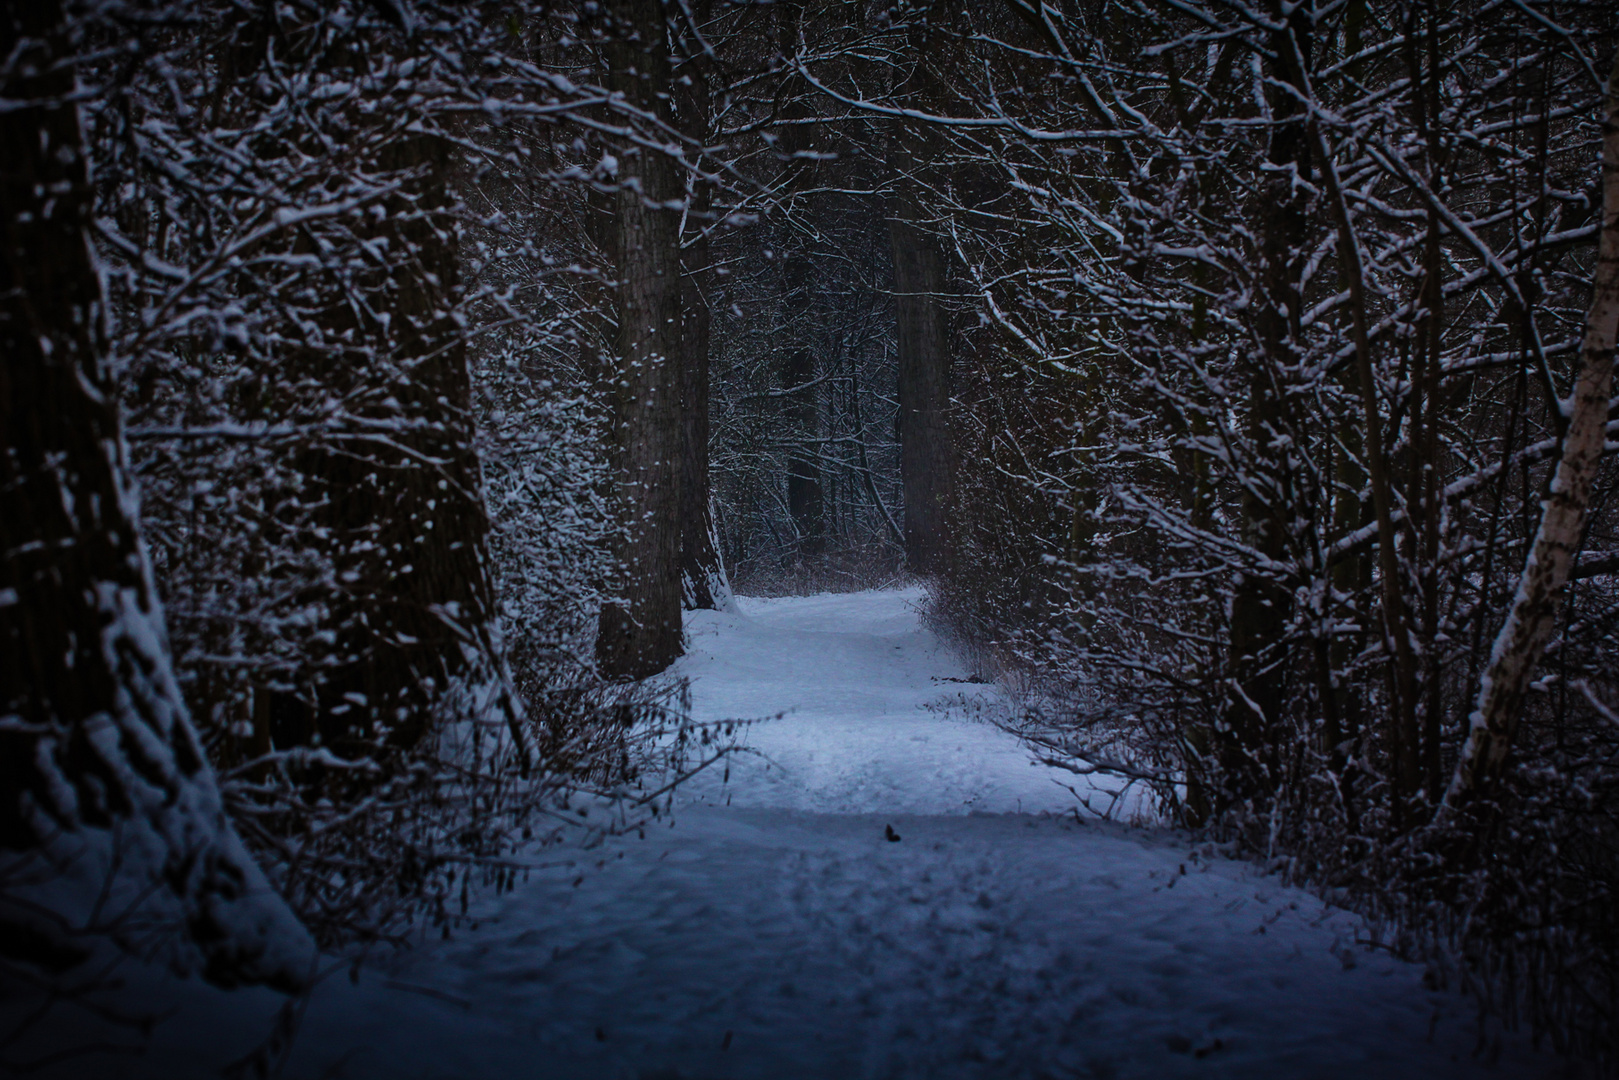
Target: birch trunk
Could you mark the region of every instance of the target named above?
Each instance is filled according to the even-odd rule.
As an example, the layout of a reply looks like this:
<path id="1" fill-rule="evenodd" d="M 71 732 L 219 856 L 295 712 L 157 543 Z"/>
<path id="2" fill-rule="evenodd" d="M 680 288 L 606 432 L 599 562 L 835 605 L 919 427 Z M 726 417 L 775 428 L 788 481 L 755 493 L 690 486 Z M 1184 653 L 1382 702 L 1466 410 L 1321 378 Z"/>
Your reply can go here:
<path id="1" fill-rule="evenodd" d="M 1604 449 L 1610 403 L 1616 334 L 1619 330 L 1619 61 L 1617 57 L 1603 108 L 1603 219 L 1593 297 L 1587 315 L 1580 373 L 1568 409 L 1568 427 L 1560 462 L 1543 506 L 1543 515 L 1509 614 L 1495 642 L 1469 722 L 1469 731 L 1440 813 L 1441 820 L 1500 777 L 1518 726 L 1527 686 L 1552 633 L 1583 529 L 1591 489 Z"/>

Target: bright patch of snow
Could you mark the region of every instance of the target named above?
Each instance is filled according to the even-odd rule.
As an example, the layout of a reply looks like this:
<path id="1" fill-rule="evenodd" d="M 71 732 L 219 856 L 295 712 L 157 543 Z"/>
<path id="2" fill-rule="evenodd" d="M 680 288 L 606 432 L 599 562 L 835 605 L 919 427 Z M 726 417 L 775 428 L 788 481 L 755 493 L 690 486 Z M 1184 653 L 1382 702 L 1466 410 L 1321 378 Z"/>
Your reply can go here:
<path id="1" fill-rule="evenodd" d="M 285 1076 L 420 1078 L 851 1078 L 1185 1077 L 1414 1078 L 1557 1075 L 1558 1063 L 1508 1039 L 1494 1064 L 1478 1059 L 1467 1000 L 1423 987 L 1420 969 L 1354 944 L 1359 921 L 1172 833 L 1084 821 L 1069 795 L 996 728 L 925 707 L 951 694 L 991 690 L 947 681 L 966 672 L 919 623 L 915 590 L 763 601 L 741 598 L 738 611 L 691 616 L 691 653 L 683 663 L 700 717 L 786 715 L 749 730 L 756 756 L 737 759 L 727 785 L 706 777 L 686 792 L 672 821 L 590 852 L 561 855 L 512 893 L 483 901 L 478 930 L 401 955 L 358 979 L 329 978 L 311 998 Z M 109 1062 L 99 1076 L 204 1076 L 269 1033 L 273 994 L 224 994 L 162 986 L 186 1011 L 162 1027 L 147 1057 Z"/>
<path id="2" fill-rule="evenodd" d="M 876 813 L 942 814 L 1071 811 L 1076 799 L 1057 782 L 1073 783 L 1073 774 L 1031 765 L 1028 753 L 996 728 L 940 707 L 953 699 L 978 697 L 991 688 L 964 681 L 970 674 L 944 644 L 920 626 L 921 589 L 774 599 L 738 598 L 738 613 L 697 612 L 687 615 L 688 653 L 677 670 L 693 680 L 695 714 L 705 720 L 782 716 L 752 727 L 747 740 L 751 751 L 732 761 L 729 784 L 703 773 L 685 791 L 687 802 L 843 814 Z"/>

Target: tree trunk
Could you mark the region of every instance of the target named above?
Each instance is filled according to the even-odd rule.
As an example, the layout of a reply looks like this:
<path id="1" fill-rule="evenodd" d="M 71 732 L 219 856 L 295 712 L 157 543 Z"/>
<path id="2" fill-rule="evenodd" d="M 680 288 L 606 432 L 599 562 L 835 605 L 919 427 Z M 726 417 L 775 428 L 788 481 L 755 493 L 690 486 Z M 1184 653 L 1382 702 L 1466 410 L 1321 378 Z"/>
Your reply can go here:
<path id="1" fill-rule="evenodd" d="M 602 673 L 614 678 L 644 678 L 663 670 L 682 653 L 681 526 L 682 470 L 677 467 L 682 451 L 680 340 L 679 204 L 682 191 L 675 164 L 666 153 L 626 147 L 620 165 L 618 204 L 619 299 L 618 368 L 613 397 L 614 462 L 623 535 L 617 600 L 603 608 L 598 632 L 597 659 Z M 667 119 L 670 72 L 662 10 L 657 0 L 612 0 L 613 36 L 606 46 L 609 87 L 641 110 Z"/>
<path id="2" fill-rule="evenodd" d="M 1259 275 L 1261 299 L 1254 317 L 1256 348 L 1246 372 L 1250 385 L 1245 431 L 1258 468 L 1241 490 L 1244 540 L 1272 566 L 1286 561 L 1287 519 L 1298 509 L 1286 436 L 1293 428 L 1286 383 L 1300 353 L 1300 281 L 1309 226 L 1302 189 L 1292 181 L 1310 177 L 1311 154 L 1303 132 L 1303 109 L 1294 95 L 1274 90 L 1268 159 L 1274 170 L 1263 205 Z M 1225 712 L 1225 730 L 1217 748 L 1225 801 L 1267 803 L 1280 779 L 1279 723 L 1284 705 L 1282 641 L 1289 619 L 1290 591 L 1263 570 L 1239 575 L 1233 587 L 1230 622 L 1231 682 L 1233 693 Z M 1275 78 L 1301 91 L 1306 81 L 1294 54 L 1284 48 L 1277 53 Z M 1299 17 L 1275 33 L 1281 39 L 1305 32 Z"/>
<path id="3" fill-rule="evenodd" d="M 320 596 L 330 644 L 300 658 L 310 689 L 298 694 L 270 691 L 260 710 L 280 748 L 319 740 L 339 753 L 370 754 L 380 742 L 406 750 L 443 727 L 434 720 L 497 709 L 521 752 L 518 705 L 511 692 L 495 630 L 496 606 L 487 541 L 488 523 L 474 438 L 472 389 L 463 316 L 453 142 L 407 111 L 374 115 L 352 108 L 341 115 L 343 129 L 354 134 L 352 158 L 337 167 L 388 183 L 389 194 L 370 212 L 352 215 L 332 238 L 321 269 L 298 285 L 313 309 L 309 323 L 286 331 L 283 340 L 308 344 L 286 348 L 274 377 L 298 394 L 314 390 L 343 406 L 320 436 L 298 450 L 294 462 L 313 505 L 317 549 L 331 570 Z M 269 63 L 273 41 L 285 45 L 278 59 L 309 77 L 340 85 L 361 76 L 375 40 L 313 33 L 315 13 L 283 7 L 262 14 L 262 35 L 252 34 L 234 64 Z M 328 154 L 326 116 L 311 115 L 309 126 L 263 144 L 266 165 L 296 176 Z M 292 257 L 308 257 L 309 238 L 290 229 L 278 240 Z M 243 72 L 244 93 L 256 84 Z M 256 109 L 275 107 L 260 97 Z"/>
<path id="4" fill-rule="evenodd" d="M 783 299 L 790 340 L 784 344 L 781 377 L 783 419 L 795 442 L 787 451 L 786 474 L 787 506 L 796 544 L 792 558 L 818 557 L 825 552 L 826 533 L 825 492 L 818 442 L 820 431 L 820 394 L 814 383 L 817 365 L 812 342 L 816 333 L 804 315 L 816 312 L 815 267 L 800 239 L 783 239 Z M 813 114 L 802 90 L 779 105 L 778 116 L 784 122 L 777 131 L 777 151 L 783 158 L 778 190 L 788 200 L 818 173 L 817 166 L 805 156 L 814 147 L 816 128 L 799 122 Z M 796 0 L 786 0 L 776 6 L 778 46 L 783 56 L 795 55 L 802 45 L 804 5 Z"/>
<path id="5" fill-rule="evenodd" d="M 1604 103 L 1602 164 L 1603 218 L 1593 296 L 1587 315 L 1579 377 L 1568 407 L 1569 422 L 1558 467 L 1543 505 L 1543 515 L 1507 618 L 1499 633 L 1469 721 L 1468 735 L 1440 812 L 1443 819 L 1468 800 L 1488 790 L 1501 775 L 1519 723 L 1528 683 L 1553 631 L 1575 552 L 1580 544 L 1590 493 L 1605 445 L 1619 317 L 1619 60 L 1617 56 Z"/>
<path id="6" fill-rule="evenodd" d="M 39 1 L 7 6 L 0 18 L 0 56 L 6 57 L 3 97 L 14 106 L 0 113 L 0 204 L 5 230 L 0 269 L 0 542 L 0 716 L 0 849 L 55 858 L 62 873 L 115 873 L 116 904 L 134 893 L 177 911 L 210 979 L 225 983 L 249 980 L 296 987 L 309 976 L 309 940 L 267 883 L 226 820 L 216 783 L 171 671 L 162 619 L 143 545 L 111 381 L 102 363 L 104 303 L 87 235 L 91 197 L 60 3 Z M 67 965 L 76 954 L 40 949 L 40 925 L 21 916 L 25 906 L 0 902 L 0 955 Z"/>
<path id="7" fill-rule="evenodd" d="M 914 172 L 897 175 L 889 208 L 889 234 L 894 282 L 898 372 L 897 393 L 906 562 L 918 574 L 936 574 L 946 570 L 949 538 L 945 518 L 953 474 L 948 419 L 951 365 L 949 319 L 943 301 L 947 284 L 947 262 L 936 237 L 926 229 L 923 177 Z M 965 54 L 950 35 L 930 26 L 911 41 L 918 58 L 908 86 L 899 92 L 900 103 L 928 110 L 947 96 L 941 73 L 967 61 Z M 936 160 L 939 151 L 937 135 L 925 127 L 902 127 L 889 150 L 895 160 L 921 163 Z M 951 23 L 959 13 L 949 4 L 938 9 L 939 18 Z"/>
<path id="8" fill-rule="evenodd" d="M 420 134 L 394 142 L 379 165 L 402 180 L 378 230 L 397 254 L 387 275 L 367 283 L 365 310 L 388 318 L 358 325 L 351 377 L 368 392 L 355 396 L 370 427 L 392 430 L 386 444 L 356 452 L 341 444 L 321 452 L 311 469 L 323 486 L 338 578 L 352 583 L 333 605 L 340 627 L 341 661 L 320 689 L 320 732 L 330 746 L 384 732 L 396 746 L 414 746 L 431 731 L 434 715 L 469 704 L 445 699 L 471 682 L 480 696 L 490 685 L 502 690 L 501 658 L 491 630 L 496 608 L 487 547 L 488 524 L 473 437 L 472 391 L 464 331 L 455 318 L 461 290 L 446 141 Z M 335 309 L 335 321 L 355 318 L 345 297 Z M 505 700 L 506 718 L 511 721 L 516 703 Z"/>
<path id="9" fill-rule="evenodd" d="M 905 546 L 908 566 L 915 572 L 929 575 L 945 569 L 948 537 L 944 514 L 951 482 L 950 442 L 948 425 L 950 353 L 947 316 L 941 301 L 945 288 L 945 265 L 935 239 L 920 226 L 920 211 L 913 199 L 902 195 L 894 200 L 890 220 L 897 330 L 899 424 Z"/>
<path id="10" fill-rule="evenodd" d="M 683 253 L 681 345 L 680 358 L 682 439 L 679 525 L 681 536 L 681 571 L 685 607 L 695 610 L 722 610 L 728 603 L 729 587 L 715 543 L 709 477 L 710 402 L 710 314 L 707 300 L 709 248 L 706 236 L 691 240 Z M 710 200 L 706 191 L 693 196 L 693 214 L 706 211 Z M 699 218 L 696 228 L 701 229 L 707 223 Z"/>
<path id="11" fill-rule="evenodd" d="M 783 367 L 782 380 L 784 390 L 793 391 L 786 399 L 785 412 L 792 429 L 804 441 L 789 452 L 787 466 L 787 503 L 798 540 L 797 555 L 814 558 L 824 553 L 826 535 L 825 504 L 820 463 L 815 453 L 815 439 L 819 436 L 820 422 L 819 396 L 810 384 L 815 378 L 815 356 L 808 347 L 795 347 L 789 352 Z M 800 273 L 789 273 L 789 302 L 797 302 L 809 277 L 808 261 L 795 256 L 794 263 Z M 799 287 L 793 287 L 793 278 L 798 278 Z"/>
<path id="12" fill-rule="evenodd" d="M 682 244 L 681 321 L 682 444 L 679 524 L 681 532 L 681 568 L 684 606 L 692 610 L 724 610 L 730 603 L 730 589 L 715 539 L 709 475 L 711 322 L 708 293 L 713 284 L 707 230 L 712 223 L 712 191 L 707 182 L 693 173 L 686 217 L 689 239 Z M 704 60 L 697 56 L 687 62 L 677 98 L 681 128 L 688 137 L 707 143 L 710 126 L 710 91 Z M 698 21 L 705 22 L 709 5 L 698 4 Z"/>

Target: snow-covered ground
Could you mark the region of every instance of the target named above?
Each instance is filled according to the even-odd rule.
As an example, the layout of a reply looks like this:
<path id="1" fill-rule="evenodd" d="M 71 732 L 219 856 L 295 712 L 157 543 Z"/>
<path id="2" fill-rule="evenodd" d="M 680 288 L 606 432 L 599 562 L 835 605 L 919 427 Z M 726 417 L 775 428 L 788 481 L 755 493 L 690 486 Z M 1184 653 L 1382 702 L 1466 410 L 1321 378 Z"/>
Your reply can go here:
<path id="1" fill-rule="evenodd" d="M 1563 1075 L 1558 1063 L 1512 1038 L 1481 1059 L 1466 1000 L 1423 987 L 1422 970 L 1356 944 L 1357 920 L 1169 832 L 1095 822 L 1073 812 L 1075 797 L 998 729 L 938 706 L 961 694 L 987 693 L 919 623 L 917 590 L 740 602 L 739 612 L 694 614 L 682 673 L 692 678 L 695 708 L 702 718 L 782 716 L 749 729 L 750 753 L 685 789 L 672 822 L 610 843 L 482 905 L 479 930 L 415 949 L 358 978 L 329 978 L 306 1005 L 283 1077 L 544 1078 L 655 1080 L 730 1078 L 1078 1078 L 1147 1077 L 1420 1078 Z M 97 1059 L 51 1075 L 206 1077 L 268 1035 L 277 999 L 265 992 L 226 994 L 152 984 L 147 993 L 182 1006 L 141 1059 Z"/>
<path id="2" fill-rule="evenodd" d="M 749 751 L 733 760 L 727 785 L 705 774 L 685 789 L 686 803 L 831 814 L 896 814 L 959 815 L 974 812 L 1067 812 L 1075 806 L 1075 796 L 1054 781 L 1074 782 L 1072 774 L 1031 767 L 1029 754 L 995 728 L 940 706 L 984 694 L 990 688 L 964 681 L 969 674 L 951 652 L 919 624 L 920 589 L 776 599 L 738 598 L 738 613 L 700 612 L 687 615 L 688 653 L 677 670 L 692 679 L 695 711 L 700 719 L 781 717 L 750 729 Z"/>

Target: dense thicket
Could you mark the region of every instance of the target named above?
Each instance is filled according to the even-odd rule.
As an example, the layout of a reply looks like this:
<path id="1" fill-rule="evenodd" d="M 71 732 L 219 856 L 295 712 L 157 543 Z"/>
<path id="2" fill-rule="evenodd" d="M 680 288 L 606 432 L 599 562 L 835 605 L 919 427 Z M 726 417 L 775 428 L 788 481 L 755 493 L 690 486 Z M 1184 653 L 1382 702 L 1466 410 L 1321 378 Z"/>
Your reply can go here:
<path id="1" fill-rule="evenodd" d="M 712 753 L 711 733 L 687 727 L 679 685 L 611 683 L 593 663 L 600 609 L 625 593 L 622 463 L 608 451 L 623 292 L 640 264 L 635 249 L 598 244 L 591 217 L 605 198 L 667 218 L 680 212 L 614 166 L 612 152 L 662 164 L 678 186 L 692 168 L 663 116 L 606 87 L 611 55 L 634 30 L 609 20 L 471 5 L 258 5 L 185 0 L 7 12 L 7 146 L 22 149 L 5 187 L 7 221 L 40 225 L 8 234 L 7 474 L 5 732 L 5 969 L 52 1001 L 98 953 L 84 943 L 111 928 L 129 949 L 198 949 L 211 977 L 299 983 L 308 942 L 264 877 L 323 947 L 359 946 L 454 922 L 473 886 L 509 886 L 522 849 L 567 835 L 624 828 L 657 809 L 643 770 L 667 782 Z M 81 884 L 86 904 L 66 907 L 29 866 L 43 855 Z M 101 887 L 131 908 L 110 928 Z M 78 830 L 105 833 L 101 849 L 78 842 Z M 154 915 L 176 923 L 178 939 L 154 931 Z"/>
<path id="2" fill-rule="evenodd" d="M 1597 10 L 1508 5 L 1011 5 L 928 26 L 971 50 L 971 80 L 953 66 L 952 98 L 916 119 L 950 143 L 928 189 L 936 229 L 956 250 L 955 272 L 978 293 L 983 322 L 956 343 L 957 520 L 942 609 L 999 672 L 1033 673 L 1040 689 L 1014 724 L 1050 757 L 1147 783 L 1180 820 L 1231 833 L 1302 877 L 1343 888 L 1458 945 L 1495 991 L 1522 997 L 1563 1035 L 1613 1048 L 1616 851 L 1612 665 L 1611 462 L 1600 465 L 1611 359 L 1591 296 L 1602 220 L 1600 108 L 1612 38 Z M 1592 483 L 1588 515 L 1542 519 L 1544 498 Z M 1565 603 L 1551 566 L 1578 553 Z M 1550 633 L 1537 668 L 1530 622 Z M 862 87 L 868 109 L 901 107 Z"/>
<path id="3" fill-rule="evenodd" d="M 502 631 L 479 441 L 504 497 L 543 452 L 558 471 L 571 465 L 566 448 L 546 446 L 544 418 L 567 406 L 536 384 L 528 448 L 503 440 L 489 403 L 482 439 L 473 380 L 534 345 L 535 313 L 492 280 L 506 270 L 499 213 L 475 216 L 464 195 L 521 166 L 525 124 L 492 113 L 545 114 L 573 101 L 517 61 L 489 70 L 512 35 L 471 8 L 418 9 L 403 23 L 370 9 L 274 7 L 252 12 L 194 4 L 141 20 L 115 10 L 103 32 L 122 46 L 105 73 L 110 91 L 91 110 L 102 151 L 102 226 L 136 452 L 159 579 L 167 595 L 184 684 L 245 831 L 301 913 L 330 941 L 394 933 L 422 900 L 441 913 L 461 866 L 503 856 L 553 776 L 533 777 L 536 713 L 514 685 Z M 588 509 L 570 483 L 541 506 L 555 513 Z M 577 541 L 541 534 L 541 564 Z M 485 400 L 513 392 L 498 376 L 482 379 Z M 570 570 L 539 587 L 570 592 Z M 607 531 L 586 516 L 569 532 Z"/>

